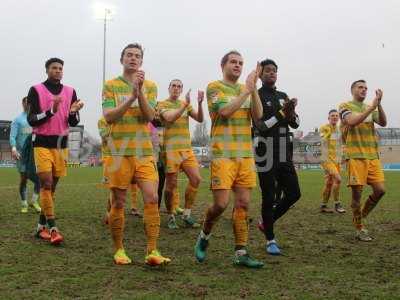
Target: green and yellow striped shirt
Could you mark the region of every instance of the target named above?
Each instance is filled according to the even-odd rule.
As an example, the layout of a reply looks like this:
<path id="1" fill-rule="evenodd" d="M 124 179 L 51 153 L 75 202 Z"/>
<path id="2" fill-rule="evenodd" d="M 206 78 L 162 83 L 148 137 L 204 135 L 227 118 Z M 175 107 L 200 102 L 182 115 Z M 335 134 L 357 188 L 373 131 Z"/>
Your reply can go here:
<path id="1" fill-rule="evenodd" d="M 103 155 L 120 156 L 149 156 L 153 155 L 153 151 L 150 132 L 148 125 L 148 121 L 143 117 L 139 105 L 138 100 L 135 100 L 123 116 L 110 126 L 110 132 L 108 140 L 108 146 Z M 102 105 L 103 109 L 114 108 L 126 101 L 132 96 L 133 86 L 121 76 L 118 77 L 108 81 L 104 84 Z M 143 84 L 143 92 L 150 105 L 154 108 L 156 104 L 157 92 L 157 87 L 155 83 L 146 79 Z"/>
<path id="2" fill-rule="evenodd" d="M 346 159 L 370 159 L 370 160 L 379 158 L 378 145 L 374 123 L 378 121 L 378 111 L 373 111 L 360 125 L 354 126 L 344 125 L 342 134 L 345 147 L 345 155 Z M 342 119 L 349 114 L 359 114 L 365 112 L 369 106 L 363 102 L 353 101 L 348 101 L 350 102 L 342 103 L 339 107 L 339 111 Z"/>
<path id="3" fill-rule="evenodd" d="M 189 114 L 193 109 L 191 105 L 189 105 L 182 114 L 175 122 L 171 123 L 167 122 L 163 120 L 165 128 L 164 133 L 164 150 L 168 152 L 171 151 L 176 151 L 191 150 L 191 140 L 189 128 Z M 184 102 L 180 100 L 175 100 L 168 99 L 163 101 L 158 102 L 156 108 L 161 115 L 165 112 L 178 109 L 184 106 Z"/>
<path id="4" fill-rule="evenodd" d="M 342 153 L 341 138 L 341 132 L 337 126 L 333 126 L 329 124 L 324 124 L 326 125 L 321 126 L 319 130 L 320 135 L 321 139 L 321 153 L 322 151 L 321 161 L 326 162 L 332 162 L 337 163 L 341 162 Z"/>
<path id="5" fill-rule="evenodd" d="M 219 109 L 226 105 L 234 98 L 240 95 L 245 87 L 243 84 L 230 85 L 222 81 L 215 81 L 208 84 L 207 89 L 207 98 L 209 111 L 212 123 L 211 128 L 211 149 L 213 158 L 240 158 L 253 157 L 251 134 L 251 128 L 250 97 L 245 101 L 241 107 L 228 118 L 221 117 L 218 113 Z"/>

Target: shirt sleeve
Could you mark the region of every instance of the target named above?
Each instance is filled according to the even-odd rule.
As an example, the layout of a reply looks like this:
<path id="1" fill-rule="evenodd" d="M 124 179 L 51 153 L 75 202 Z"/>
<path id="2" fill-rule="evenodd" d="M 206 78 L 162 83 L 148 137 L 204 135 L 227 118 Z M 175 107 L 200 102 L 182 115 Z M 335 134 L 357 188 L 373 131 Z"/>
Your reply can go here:
<path id="1" fill-rule="evenodd" d="M 353 112 L 347 107 L 349 106 L 345 103 L 343 103 L 339 105 L 339 113 L 341 120 L 345 120 L 344 119 L 346 116 L 351 114 Z"/>
<path id="2" fill-rule="evenodd" d="M 224 94 L 220 90 L 214 83 L 210 83 L 207 87 L 206 93 L 207 95 L 207 99 L 208 107 L 211 119 L 215 118 L 215 117 L 218 113 L 219 110 L 229 102 L 227 98 L 222 95 Z"/>
<path id="3" fill-rule="evenodd" d="M 41 110 L 39 102 L 39 97 L 37 92 L 35 88 L 31 87 L 28 93 L 27 100 L 28 105 L 27 120 L 30 126 L 35 127 L 39 126 L 43 124 L 49 119 L 53 116 L 51 109 L 44 112 Z"/>
<path id="4" fill-rule="evenodd" d="M 152 83 L 146 90 L 146 98 L 149 104 L 153 109 L 155 108 L 157 104 L 157 100 L 158 92 L 157 85 L 154 83 Z"/>
<path id="5" fill-rule="evenodd" d="M 17 119 L 14 119 L 11 124 L 10 135 L 9 140 L 11 148 L 12 147 L 16 147 L 16 140 L 18 133 L 19 126 L 18 121 Z"/>
<path id="6" fill-rule="evenodd" d="M 114 108 L 116 107 L 116 103 L 115 94 L 114 94 L 112 85 L 110 82 L 106 82 L 103 87 L 102 96 L 102 108 L 105 109 Z"/>
<path id="7" fill-rule="evenodd" d="M 330 138 L 331 133 L 328 127 L 326 126 L 321 126 L 319 130 L 320 136 L 322 139 L 327 140 Z"/>

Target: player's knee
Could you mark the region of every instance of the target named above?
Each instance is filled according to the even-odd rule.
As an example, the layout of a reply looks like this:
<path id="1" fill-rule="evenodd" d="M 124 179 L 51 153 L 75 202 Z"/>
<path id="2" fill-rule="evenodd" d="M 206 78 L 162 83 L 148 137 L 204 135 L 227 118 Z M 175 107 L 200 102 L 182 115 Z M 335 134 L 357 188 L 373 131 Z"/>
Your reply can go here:
<path id="1" fill-rule="evenodd" d="M 197 188 L 198 188 L 201 182 L 202 178 L 200 176 L 196 176 L 192 178 L 191 177 L 190 183 L 192 187 Z"/>
<path id="2" fill-rule="evenodd" d="M 25 176 L 21 176 L 20 180 L 20 184 L 22 185 L 26 185 L 27 183 L 27 177 Z"/>
<path id="3" fill-rule="evenodd" d="M 42 180 L 40 184 L 41 188 L 45 189 L 46 190 L 52 190 L 52 188 L 53 182 L 51 178 L 47 178 L 43 180 Z"/>
<path id="4" fill-rule="evenodd" d="M 158 205 L 158 195 L 157 193 L 153 193 L 151 197 L 151 199 L 149 203 L 156 204 Z"/>
<path id="5" fill-rule="evenodd" d="M 301 193 L 300 189 L 295 189 L 292 194 L 292 198 L 294 201 L 294 202 L 298 201 L 301 197 Z"/>
<path id="6" fill-rule="evenodd" d="M 169 181 L 171 182 L 167 182 L 166 185 L 165 190 L 166 188 L 166 192 L 168 192 L 172 193 L 177 187 L 177 182 L 173 181 Z"/>
<path id="7" fill-rule="evenodd" d="M 374 193 L 376 197 L 377 198 L 379 199 L 383 197 L 385 194 L 386 193 L 385 188 L 381 187 L 377 189 L 374 192 Z"/>
<path id="8" fill-rule="evenodd" d="M 242 209 L 246 211 L 248 210 L 248 203 L 249 205 L 248 201 L 239 201 L 241 200 L 237 201 L 235 204 L 235 207 L 233 208 L 238 209 Z"/>
<path id="9" fill-rule="evenodd" d="M 222 214 L 226 208 L 227 205 L 226 205 L 222 203 L 215 203 L 213 206 L 213 208 L 214 212 L 218 215 Z"/>

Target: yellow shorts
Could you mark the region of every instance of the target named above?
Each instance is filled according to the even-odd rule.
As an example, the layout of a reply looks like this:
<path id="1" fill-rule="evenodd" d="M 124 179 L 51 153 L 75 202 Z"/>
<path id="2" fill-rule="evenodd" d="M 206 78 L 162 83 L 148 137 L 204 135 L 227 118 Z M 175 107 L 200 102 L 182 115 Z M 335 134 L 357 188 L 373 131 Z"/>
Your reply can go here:
<path id="1" fill-rule="evenodd" d="M 180 169 L 182 169 L 185 167 L 189 167 L 198 168 L 199 166 L 197 159 L 194 154 L 192 150 L 184 150 L 182 151 L 168 151 L 165 156 L 166 168 L 166 173 L 178 173 Z"/>
<path id="2" fill-rule="evenodd" d="M 230 189 L 233 187 L 237 187 L 252 188 L 256 186 L 256 178 L 255 163 L 253 158 L 233 158 L 229 159 L 225 158 L 218 159 L 214 159 L 211 163 L 211 190 L 226 189 Z"/>
<path id="3" fill-rule="evenodd" d="M 339 174 L 340 176 L 341 168 L 341 167 L 339 163 L 329 162 L 324 162 L 320 164 L 323 170 L 324 170 L 326 175 L 331 176 Z"/>
<path id="4" fill-rule="evenodd" d="M 103 184 L 107 185 L 110 188 L 128 189 L 130 185 L 138 180 L 147 181 L 151 181 L 158 182 L 158 175 L 157 170 L 153 156 L 147 156 L 139 158 L 132 156 L 110 156 L 104 158 L 103 173 Z"/>
<path id="5" fill-rule="evenodd" d="M 51 149 L 42 147 L 34 147 L 34 157 L 37 173 L 51 172 L 54 177 L 61 177 L 66 176 L 67 172 L 66 171 L 66 166 L 68 158 L 68 149 L 66 148 L 62 149 L 52 148 Z"/>
<path id="6" fill-rule="evenodd" d="M 384 174 L 382 168 L 381 163 L 379 159 L 370 160 L 366 159 L 349 159 L 347 162 L 348 186 L 360 185 L 363 186 L 367 184 L 377 183 L 384 182 Z"/>

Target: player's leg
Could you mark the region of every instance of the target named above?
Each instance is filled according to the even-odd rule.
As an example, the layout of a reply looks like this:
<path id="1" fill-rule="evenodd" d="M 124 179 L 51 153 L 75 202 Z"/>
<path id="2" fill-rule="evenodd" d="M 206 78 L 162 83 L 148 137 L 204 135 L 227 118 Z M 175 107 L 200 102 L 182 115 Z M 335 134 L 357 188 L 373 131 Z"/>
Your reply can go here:
<path id="1" fill-rule="evenodd" d="M 372 239 L 369 235 L 369 234 L 362 221 L 361 204 L 361 199 L 363 190 L 363 186 L 359 185 L 353 185 L 351 186 L 352 192 L 352 199 L 351 206 L 353 217 L 353 224 L 356 229 L 356 238 L 361 241 L 365 241 L 367 242 L 372 240 Z"/>
<path id="2" fill-rule="evenodd" d="M 276 177 L 278 184 L 283 188 L 284 196 L 280 203 L 277 206 L 274 212 L 274 220 L 277 220 L 287 212 L 290 207 L 300 199 L 301 195 L 298 179 L 296 171 L 292 162 L 285 162 L 283 163 L 279 163 L 279 167 L 276 171 Z"/>
<path id="3" fill-rule="evenodd" d="M 180 207 L 180 198 L 178 184 L 177 186 L 173 193 L 173 210 L 174 210 L 176 215 L 182 215 L 184 210 L 184 209 Z M 179 174 L 178 175 L 179 177 Z"/>
<path id="4" fill-rule="evenodd" d="M 320 207 L 320 212 L 323 213 L 332 213 L 335 211 L 327 206 L 332 192 L 333 182 L 334 179 L 330 172 L 327 170 L 325 170 L 326 174 L 325 175 L 325 183 L 321 194 L 322 198 L 321 204 Z"/>
<path id="5" fill-rule="evenodd" d="M 54 176 L 53 171 L 56 165 L 56 155 L 55 150 L 39 147 L 34 147 L 34 157 L 40 184 L 40 203 L 42 210 L 39 219 L 39 223 L 37 227 L 37 237 L 47 240 L 50 240 L 52 244 L 58 244 L 63 241 L 63 237 L 58 232 L 55 222 L 54 205 L 52 193 Z"/>
<path id="6" fill-rule="evenodd" d="M 41 212 L 41 208 L 38 202 L 40 190 L 40 182 L 39 178 L 35 173 L 35 176 L 32 176 L 30 179 L 34 185 L 34 187 L 31 200 L 29 204 L 32 208 L 33 207 L 36 212 L 39 213 Z"/>
<path id="7" fill-rule="evenodd" d="M 138 209 L 138 188 L 136 183 L 132 183 L 130 186 L 131 207 L 131 211 L 130 213 L 134 216 L 138 217 L 142 217 L 142 216 Z"/>
<path id="8" fill-rule="evenodd" d="M 131 263 L 131 259 L 126 255 L 123 243 L 125 220 L 124 210 L 127 190 L 132 182 L 134 173 L 134 162 L 132 157 L 115 157 L 111 156 L 104 159 L 104 167 L 107 168 L 108 180 L 108 185 L 112 194 L 111 208 L 109 214 L 108 221 L 114 248 L 114 261 L 116 264 L 125 265 Z"/>
<path id="9" fill-rule="evenodd" d="M 158 184 L 158 208 L 160 209 L 162 198 L 163 200 L 163 193 L 165 182 L 165 169 L 164 164 L 162 161 L 158 161 L 157 164 L 157 170 L 159 179 Z"/>
<path id="10" fill-rule="evenodd" d="M 353 217 L 353 224 L 356 229 L 356 239 L 367 242 L 372 240 L 366 228 L 362 221 L 361 202 L 363 187 L 367 184 L 368 172 L 368 161 L 361 159 L 349 159 L 347 162 L 347 168 L 348 184 L 351 188 L 352 192 L 352 199 L 351 206 Z"/>
<path id="11" fill-rule="evenodd" d="M 214 201 L 212 205 L 207 209 L 204 223 L 196 242 L 195 249 L 195 256 L 198 262 L 203 262 L 206 256 L 206 251 L 211 234 L 212 229 L 218 219 L 222 214 L 225 210 L 229 202 L 230 190 L 226 189 L 218 189 L 212 191 Z"/>
<path id="12" fill-rule="evenodd" d="M 153 157 L 146 157 L 135 160 L 135 179 L 142 194 L 144 203 L 144 228 L 147 239 L 147 243 L 145 261 L 146 264 L 151 266 L 168 264 L 171 260 L 168 258 L 161 255 L 157 247 L 157 242 L 159 237 L 160 227 L 160 216 L 158 206 L 158 177 L 155 163 Z"/>
<path id="13" fill-rule="evenodd" d="M 51 198 L 54 212 L 55 210 L 55 196 L 56 188 L 60 178 L 66 176 L 66 162 L 68 159 L 68 149 L 49 149 L 52 156 L 53 166 L 52 172 L 51 193 Z M 50 242 L 55 245 L 59 244 L 59 243 L 63 242 L 64 238 L 61 234 L 59 230 L 55 225 L 55 215 L 53 219 L 47 219 L 47 223 L 50 230 L 51 237 Z"/>
<path id="14" fill-rule="evenodd" d="M 114 262 L 121 265 L 130 264 L 132 260 L 126 255 L 123 243 L 123 238 L 124 234 L 125 220 L 124 209 L 127 189 L 123 189 L 115 187 L 111 188 L 112 197 L 111 208 L 109 214 L 108 221 L 110 229 L 113 242 L 114 250 Z"/>
<path id="15" fill-rule="evenodd" d="M 380 161 L 378 159 L 369 161 L 368 170 L 368 175 L 367 182 L 371 187 L 373 191 L 371 195 L 370 194 L 367 200 L 366 200 L 362 209 L 362 217 L 364 218 L 368 216 L 368 215 L 374 208 L 380 200 L 381 200 L 385 193 L 384 176 L 381 165 Z"/>
<path id="16" fill-rule="evenodd" d="M 362 208 L 361 215 L 362 213 L 362 218 L 366 218 L 369 214 L 375 207 L 385 194 L 385 187 L 384 182 L 375 182 L 377 183 L 372 183 L 370 184 L 372 189 L 372 194 L 368 196 L 368 198 L 365 202 Z"/>
<path id="17" fill-rule="evenodd" d="M 182 168 L 189 180 L 186 188 L 185 195 L 185 206 L 182 218 L 186 226 L 193 228 L 201 227 L 200 226 L 191 215 L 191 210 L 195 201 L 201 180 L 199 169 L 197 166 L 193 166 L 183 163 Z"/>
<path id="18" fill-rule="evenodd" d="M 178 173 L 176 172 L 174 173 L 167 173 L 166 176 L 166 185 L 164 193 L 165 195 L 165 202 L 167 210 L 168 218 L 168 228 L 173 229 L 177 229 L 178 227 L 176 223 L 175 212 L 173 205 L 174 195 L 175 190 L 176 192 L 177 186 L 177 179 Z"/>
<path id="19" fill-rule="evenodd" d="M 342 180 L 340 174 L 340 169 L 339 165 L 337 166 L 336 167 L 336 171 L 333 175 L 332 178 L 333 182 L 332 187 L 332 194 L 334 202 L 335 211 L 339 213 L 345 213 L 346 211 L 343 207 L 340 200 L 340 189 Z"/>
<path id="20" fill-rule="evenodd" d="M 247 248 L 249 228 L 248 223 L 248 210 L 251 194 L 251 189 L 246 187 L 233 187 L 234 195 L 234 207 L 232 216 L 234 236 L 235 236 L 235 248 L 234 265 L 240 265 L 245 266 L 251 268 L 261 268 L 263 265 L 263 263 L 252 258 L 249 254 Z"/>
<path id="21" fill-rule="evenodd" d="M 28 211 L 27 192 L 27 180 L 26 173 L 22 172 L 20 174 L 19 188 L 19 192 L 21 205 L 21 213 L 27 213 Z"/>

